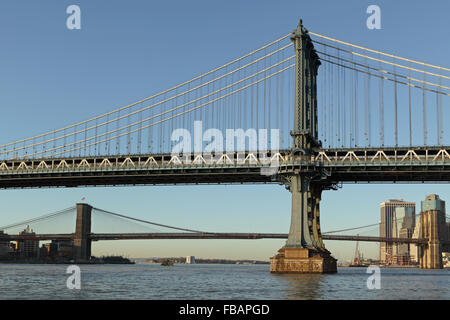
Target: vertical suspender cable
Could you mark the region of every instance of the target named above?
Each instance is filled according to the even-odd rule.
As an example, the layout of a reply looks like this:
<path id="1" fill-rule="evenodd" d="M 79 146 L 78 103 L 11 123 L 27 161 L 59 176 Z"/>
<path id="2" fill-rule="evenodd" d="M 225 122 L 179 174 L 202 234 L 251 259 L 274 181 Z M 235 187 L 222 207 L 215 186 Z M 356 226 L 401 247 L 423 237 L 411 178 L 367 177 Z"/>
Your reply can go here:
<path id="1" fill-rule="evenodd" d="M 334 71 L 333 73 L 334 66 L 330 65 L 331 72 L 330 75 L 330 97 L 331 123 L 331 136 L 330 143 L 332 148 L 335 147 L 334 142 L 335 135 L 334 126 L 335 117 L 334 114 L 334 85 L 333 87 L 334 81 L 333 77 L 334 75 Z"/>
<path id="2" fill-rule="evenodd" d="M 368 80 L 367 87 L 368 85 L 367 91 L 368 89 L 367 95 L 368 99 L 367 104 L 368 102 L 368 138 L 369 146 L 373 145 L 372 144 L 371 136 L 372 130 L 372 125 L 371 127 L 372 122 L 371 118 L 371 102 L 370 98 L 371 86 L 371 75 L 369 72 L 367 82 Z M 369 68 L 367 68 L 367 71 L 369 71 Z"/>
<path id="3" fill-rule="evenodd" d="M 358 108 L 358 90 L 358 82 L 359 74 L 355 71 L 354 70 L 355 78 L 355 91 L 354 89 L 355 107 L 355 147 L 357 147 L 359 142 L 358 140 L 359 130 L 358 121 L 359 123 Z"/>
<path id="4" fill-rule="evenodd" d="M 369 141 L 368 132 L 368 99 L 369 101 L 368 92 L 368 75 L 366 72 L 364 75 L 364 130 L 365 142 L 366 146 L 370 145 Z M 365 58 L 364 63 L 367 68 L 367 61 Z"/>
<path id="5" fill-rule="evenodd" d="M 411 91 L 411 87 L 410 83 L 411 81 L 412 80 L 408 79 L 409 87 L 408 85 L 409 103 L 409 138 L 410 146 L 412 146 L 412 106 Z M 409 72 L 409 76 L 411 74 L 410 70 Z"/>
<path id="6" fill-rule="evenodd" d="M 347 124 L 346 117 L 347 119 L 346 94 L 346 71 L 343 67 L 342 69 L 343 85 L 343 94 L 342 92 L 343 100 L 343 136 L 342 147 L 344 147 L 347 139 Z"/>
<path id="7" fill-rule="evenodd" d="M 397 148 L 398 144 L 398 117 L 397 92 L 397 86 L 396 73 L 396 69 L 394 65 L 394 113 L 395 113 L 394 117 L 395 135 L 395 145 Z"/>
<path id="8" fill-rule="evenodd" d="M 349 121 L 350 125 L 350 146 L 351 148 L 354 144 L 354 84 L 354 71 L 350 71 L 350 94 L 349 98 L 350 104 L 350 117 Z M 353 55 L 351 55 L 351 60 L 353 63 Z"/>
<path id="9" fill-rule="evenodd" d="M 337 127 L 337 142 L 336 147 L 341 147 L 342 141 L 341 142 L 342 137 L 342 133 L 341 135 L 342 129 L 342 102 L 341 98 L 342 94 L 341 89 L 342 91 L 341 73 L 342 69 L 340 65 L 338 65 L 337 68 L 336 73 L 337 93 L 337 110 L 338 114 L 337 121 L 338 126 Z"/>
<path id="10" fill-rule="evenodd" d="M 379 82 L 379 125 L 380 145 L 384 147 L 384 86 L 383 77 L 380 77 Z M 381 63 L 380 65 L 380 70 L 381 68 Z"/>
<path id="11" fill-rule="evenodd" d="M 424 82 L 422 92 L 423 90 L 423 121 L 424 139 L 424 146 L 427 146 L 427 121 L 426 102 L 426 97 L 425 84 Z M 423 76 L 425 82 L 426 75 L 425 77 L 425 73 Z"/>
<path id="12" fill-rule="evenodd" d="M 442 110 L 440 102 L 440 94 L 436 93 L 436 104 L 437 124 L 437 145 L 440 146 L 441 146 L 442 132 Z M 440 77 L 439 80 L 439 85 L 441 85 L 442 81 Z"/>

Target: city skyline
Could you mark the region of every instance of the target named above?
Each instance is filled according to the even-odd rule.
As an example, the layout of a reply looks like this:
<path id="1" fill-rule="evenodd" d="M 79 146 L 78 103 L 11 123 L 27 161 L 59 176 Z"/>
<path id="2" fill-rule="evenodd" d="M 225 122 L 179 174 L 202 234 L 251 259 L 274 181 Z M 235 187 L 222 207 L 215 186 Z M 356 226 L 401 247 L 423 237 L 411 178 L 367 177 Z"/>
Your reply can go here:
<path id="1" fill-rule="evenodd" d="M 180 256 L 193 255 L 199 258 L 216 258 L 239 259 L 267 260 L 267 252 L 286 241 L 280 240 L 262 239 L 264 240 L 123 240 L 92 242 L 93 256 L 114 255 L 120 254 L 132 258 L 145 258 L 159 256 Z M 227 223 L 223 220 L 218 221 L 216 229 L 210 230 L 202 229 L 202 225 L 198 223 L 197 228 L 204 231 L 227 232 L 251 232 L 286 233 L 286 229 L 289 223 L 288 219 L 284 217 L 285 226 L 278 224 L 277 229 L 263 228 L 256 226 L 252 228 L 245 224 L 240 225 Z M 325 243 L 341 262 L 348 262 L 353 260 L 355 242 L 326 240 Z M 93 218 L 93 232 L 133 232 L 133 226 L 118 226 L 116 221 L 106 221 L 106 225 L 99 228 L 98 223 L 102 222 L 102 218 Z M 75 225 L 75 214 L 58 222 L 56 227 L 46 227 L 44 232 L 72 233 Z M 360 242 L 359 247 L 365 258 L 379 260 L 379 243 Z M 351 233 L 372 236 L 379 234 L 379 227 L 372 227 Z M 323 229 L 323 232 L 364 225 L 363 223 L 351 225 L 341 225 L 336 221 L 329 224 L 333 229 Z M 158 223 L 165 223 L 180 227 L 187 227 L 177 224 L 179 220 L 164 220 L 165 214 L 158 214 L 161 220 L 151 220 Z M 375 210 L 378 217 L 378 221 L 372 220 L 373 224 L 379 221 L 379 210 L 381 204 L 394 198 L 401 198 L 401 196 L 393 197 L 391 196 L 376 204 Z M 417 201 L 413 201 L 418 209 L 428 194 L 419 195 L 423 197 Z M 150 220 L 144 212 L 132 216 Z M 229 253 L 226 246 L 231 246 L 239 248 Z M 159 203 L 161 207 L 167 208 L 167 204 Z M 239 210 L 235 211 L 233 216 L 239 216 Z M 205 225 L 211 224 L 211 220 L 205 220 Z M 336 208 L 337 203 L 333 201 L 331 205 Z M 118 213 L 129 214 L 125 211 L 116 211 Z M 33 218 L 37 215 L 27 215 L 28 218 Z M 64 224 L 64 228 L 55 230 L 55 229 Z M 222 242 L 224 246 L 217 246 L 218 242 Z M 143 229 L 139 232 L 153 232 Z M 195 208 L 195 203 L 191 203 L 191 207 Z M 370 217 L 371 211 L 365 211 Z M 271 212 L 266 212 L 267 219 Z M 15 229 L 23 230 L 22 226 Z M 89 202 L 85 200 L 77 202 Z M 368 208 L 363 205 L 364 210 Z M 19 222 L 15 220 L 9 222 Z M 29 224 L 32 229 L 33 224 Z M 97 228 L 95 223 L 97 220 Z"/>

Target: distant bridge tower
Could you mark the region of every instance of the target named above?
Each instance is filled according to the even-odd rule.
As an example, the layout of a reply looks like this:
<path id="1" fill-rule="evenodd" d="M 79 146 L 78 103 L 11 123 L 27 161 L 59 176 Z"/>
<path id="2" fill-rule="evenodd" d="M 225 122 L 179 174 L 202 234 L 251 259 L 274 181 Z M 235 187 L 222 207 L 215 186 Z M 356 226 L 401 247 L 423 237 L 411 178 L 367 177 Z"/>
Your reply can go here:
<path id="1" fill-rule="evenodd" d="M 448 228 L 446 223 L 445 210 L 445 202 L 439 199 L 439 196 L 433 194 L 426 197 L 425 201 L 422 201 L 422 211 L 420 217 L 420 227 L 419 234 L 421 238 L 428 238 L 428 243 L 420 247 L 419 256 L 419 262 L 420 268 L 427 269 L 443 269 L 442 252 L 449 250 L 445 244 L 448 240 Z"/>
<path id="2" fill-rule="evenodd" d="M 291 224 L 288 239 L 285 246 L 279 250 L 277 255 L 271 258 L 271 272 L 278 273 L 332 273 L 337 271 L 336 261 L 324 247 L 320 230 L 320 219 L 319 206 L 322 190 L 331 187 L 321 184 L 323 173 L 321 167 L 316 167 L 311 162 L 311 158 L 321 147 L 321 143 L 318 139 L 317 102 L 317 75 L 320 61 L 308 32 L 303 26 L 300 19 L 297 29 L 292 34 L 291 39 L 294 44 L 296 56 L 295 76 L 294 127 L 291 133 L 293 140 L 291 155 L 294 165 L 280 168 L 278 175 L 282 183 L 286 184 L 292 195 Z"/>
<path id="3" fill-rule="evenodd" d="M 75 261 L 85 261 L 90 259 L 91 255 L 91 242 L 90 238 L 91 228 L 91 218 L 92 206 L 84 203 L 78 203 L 76 207 L 77 208 L 76 223 L 76 228 L 74 236 L 74 244 L 73 248 L 74 256 Z"/>

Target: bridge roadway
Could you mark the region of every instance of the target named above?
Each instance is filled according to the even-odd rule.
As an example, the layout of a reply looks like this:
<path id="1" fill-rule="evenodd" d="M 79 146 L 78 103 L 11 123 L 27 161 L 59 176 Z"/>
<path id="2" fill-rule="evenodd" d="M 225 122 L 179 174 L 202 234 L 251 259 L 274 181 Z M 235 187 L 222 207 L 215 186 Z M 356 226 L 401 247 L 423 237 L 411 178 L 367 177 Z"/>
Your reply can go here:
<path id="1" fill-rule="evenodd" d="M 289 234 L 279 233 L 122 233 L 108 233 L 96 234 L 94 233 L 89 236 L 92 241 L 109 240 L 151 239 L 287 239 Z M 378 242 L 397 243 L 409 243 L 424 244 L 428 243 L 428 239 L 398 238 L 391 238 L 367 236 L 335 235 L 327 235 L 325 234 L 321 237 L 325 240 L 358 241 Z M 0 240 L 5 241 L 32 240 L 38 241 L 59 240 L 72 240 L 75 234 L 47 234 L 25 235 L 12 235 L 4 234 L 0 236 Z M 444 244 L 450 244 L 450 241 L 443 243 Z"/>
<path id="2" fill-rule="evenodd" d="M 0 160 L 0 188 L 72 187 L 83 186 L 145 185 L 202 184 L 280 183 L 280 179 L 272 173 L 284 174 L 294 171 L 311 170 L 321 173 L 323 183 L 388 182 L 450 182 L 450 147 L 401 147 L 396 148 L 362 148 L 340 149 L 322 149 L 310 157 L 294 158 L 289 155 L 290 149 L 267 155 L 266 161 L 255 152 L 236 153 L 212 155 L 194 155 L 179 157 L 168 154 L 146 155 L 80 157 L 49 159 Z M 263 167 L 273 171 L 269 174 L 261 172 Z M 271 164 L 275 168 L 268 168 Z"/>

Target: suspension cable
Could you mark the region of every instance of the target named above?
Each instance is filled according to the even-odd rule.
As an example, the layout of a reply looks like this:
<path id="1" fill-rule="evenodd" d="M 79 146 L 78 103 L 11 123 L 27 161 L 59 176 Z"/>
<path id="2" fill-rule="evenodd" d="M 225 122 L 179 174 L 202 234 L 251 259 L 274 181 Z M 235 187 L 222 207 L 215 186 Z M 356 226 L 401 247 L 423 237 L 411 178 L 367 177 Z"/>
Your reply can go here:
<path id="1" fill-rule="evenodd" d="M 447 71 L 450 71 L 450 69 L 448 68 L 437 66 L 430 64 L 413 60 L 411 59 L 401 57 L 390 54 L 375 50 L 356 45 L 346 42 L 342 41 L 329 37 L 315 33 L 311 32 L 308 32 L 311 34 L 315 36 L 329 40 L 357 48 L 363 50 L 382 55 L 401 60 L 418 64 L 429 67 Z"/>
<path id="2" fill-rule="evenodd" d="M 261 57 L 245 65 L 231 71 L 216 78 L 192 88 L 185 91 L 174 96 L 164 99 L 156 103 L 124 115 L 120 116 L 99 124 L 67 134 L 49 139 L 36 143 L 17 148 L 1 151 L 0 150 L 0 154 L 3 154 L 18 151 L 37 146 L 45 144 L 53 141 L 57 141 L 67 137 L 73 136 L 79 133 L 92 130 L 110 123 L 117 122 L 125 118 L 128 118 L 135 114 L 143 112 L 147 110 L 163 104 L 186 94 L 190 93 L 214 82 L 222 79 L 254 64 L 275 54 L 293 45 L 289 44 L 280 48 Z M 4 145 L 0 145 L 0 148 L 5 147 L 10 145 L 14 145 L 28 140 L 36 138 L 41 136 L 37 136 L 32 138 L 9 143 Z M 82 123 L 92 122 L 88 120 Z M 107 116 L 112 113 L 107 113 L 109 114 L 104 114 Z M 97 120 L 94 117 L 93 120 Z M 54 131 L 53 134 L 57 131 Z"/>
<path id="3" fill-rule="evenodd" d="M 144 99 L 142 99 L 129 105 L 125 106 L 95 117 L 67 126 L 62 128 L 24 139 L 15 141 L 4 145 L 0 145 L 0 147 L 4 147 L 9 145 L 21 143 L 27 141 L 60 132 L 96 120 L 118 112 L 132 107 L 146 101 L 157 97 L 172 91 L 195 81 L 229 66 L 250 56 L 285 39 L 292 35 L 290 33 L 259 48 L 238 58 L 231 61 L 217 68 L 211 70 L 194 78 L 184 82 L 171 88 L 158 93 Z"/>
<path id="4" fill-rule="evenodd" d="M 139 222 L 153 225 L 167 228 L 177 230 L 190 232 L 197 233 L 208 234 L 212 234 L 212 232 L 207 232 L 189 229 L 176 227 L 171 226 L 157 223 L 140 219 L 135 218 L 116 213 L 97 208 L 93 207 L 93 209 L 104 213 L 135 221 Z"/>
<path id="5" fill-rule="evenodd" d="M 59 211 L 48 214 L 35 218 L 23 221 L 22 222 L 9 225 L 2 227 L 0 227 L 0 230 L 4 230 L 13 228 L 19 226 L 42 220 L 48 219 L 56 216 L 64 214 L 71 211 L 75 210 L 77 208 L 74 206 L 67 208 Z"/>
<path id="6" fill-rule="evenodd" d="M 202 97 L 197 98 L 187 103 L 181 105 L 151 116 L 141 120 L 121 127 L 117 129 L 114 129 L 86 139 L 73 142 L 63 146 L 59 146 L 48 149 L 44 151 L 40 151 L 29 155 L 29 157 L 61 149 L 64 147 L 80 144 L 81 142 L 90 141 L 99 137 L 102 137 L 108 134 L 121 131 L 125 129 L 131 128 L 141 123 L 148 121 L 179 109 L 194 103 L 202 100 L 219 92 L 223 91 L 236 85 L 252 78 L 264 72 L 290 60 L 296 56 L 291 56 L 275 64 L 233 83 L 232 83 L 213 92 L 211 92 Z M 107 141 L 106 139 L 101 141 L 97 141 L 96 143 L 87 145 L 86 147 L 91 146 L 95 144 Z M 118 135 L 110 138 L 109 140 L 123 136 L 124 135 Z M 10 150 L 7 152 L 13 152 L 22 149 L 15 149 L 14 150 Z M 129 134 L 137 131 L 135 130 L 124 133 Z M 276 74 L 273 74 L 262 79 L 264 80 Z M 148 127 L 146 126 L 139 129 L 142 130 Z M 75 149 L 70 149 L 72 150 L 67 150 L 67 152 L 73 151 Z M 241 91 L 239 90 L 233 91 L 233 93 Z M 208 103 L 211 103 L 216 100 L 213 100 Z M 194 109 L 189 110 L 196 110 L 196 108 L 192 108 Z M 226 97 L 226 95 L 222 97 Z"/>
<path id="7" fill-rule="evenodd" d="M 362 54 L 352 51 L 341 48 L 317 41 L 312 40 L 314 41 L 313 42 L 327 46 L 347 53 L 365 58 L 379 62 L 380 62 L 391 65 L 400 67 L 405 69 L 427 74 L 438 77 L 448 79 L 450 79 L 450 77 L 422 70 L 409 67 L 399 64 L 380 59 L 374 58 L 373 57 Z"/>
<path id="8" fill-rule="evenodd" d="M 443 85 L 430 82 L 417 79 L 397 73 L 394 73 L 380 68 L 376 68 L 371 66 L 367 66 L 344 58 L 339 57 L 319 51 L 315 50 L 321 54 L 335 59 L 338 60 L 346 62 L 366 68 L 379 72 L 391 75 L 400 77 L 405 79 L 414 81 L 434 86 L 450 90 L 450 87 L 444 86 Z"/>
<path id="9" fill-rule="evenodd" d="M 279 71 L 265 77 L 255 82 L 253 82 L 241 88 L 228 93 L 223 95 L 222 96 L 195 107 L 158 121 L 147 125 L 142 127 L 143 128 L 133 130 L 129 132 L 129 133 L 133 133 L 139 131 L 137 130 L 142 130 L 157 124 L 162 123 L 177 117 L 191 112 L 204 107 L 210 104 L 223 99 L 235 93 L 239 92 L 259 83 L 291 68 L 296 64 L 293 64 L 284 68 Z M 70 149 L 55 153 L 50 154 L 49 156 L 54 156 L 77 150 L 84 147 L 88 147 L 93 145 L 96 143 L 92 143 L 88 145 Z M 97 143 L 100 143 L 119 138 L 127 134 L 128 132 L 122 134 L 111 137 L 110 138 L 97 141 Z"/>
<path id="10" fill-rule="evenodd" d="M 416 85 L 405 82 L 400 81 L 378 75 L 365 71 L 345 65 L 340 64 L 323 58 L 320 58 L 321 61 L 324 61 L 332 64 L 339 65 L 343 66 L 349 69 L 357 71 L 363 73 L 369 74 L 376 77 L 380 78 L 381 77 L 386 80 L 392 81 L 401 84 L 409 86 L 423 90 L 441 94 L 443 95 L 450 96 L 450 93 L 448 93 L 431 89 L 425 87 L 421 87 Z"/>

